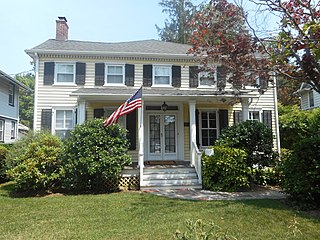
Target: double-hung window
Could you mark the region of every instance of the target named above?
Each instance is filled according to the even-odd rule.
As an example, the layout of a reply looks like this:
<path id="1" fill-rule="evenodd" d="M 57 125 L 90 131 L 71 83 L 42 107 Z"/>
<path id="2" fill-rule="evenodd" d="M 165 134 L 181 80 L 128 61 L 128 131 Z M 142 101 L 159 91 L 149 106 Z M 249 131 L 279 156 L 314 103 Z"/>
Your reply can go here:
<path id="1" fill-rule="evenodd" d="M 64 139 L 68 137 L 70 133 L 74 126 L 74 123 L 73 110 L 56 110 L 55 129 L 55 134 L 61 138 Z"/>
<path id="2" fill-rule="evenodd" d="M 202 71 L 204 72 L 199 72 L 198 76 L 199 82 L 199 86 L 214 87 L 215 87 L 217 82 L 216 79 L 217 74 L 216 71 L 213 73 Z"/>
<path id="3" fill-rule="evenodd" d="M 0 142 L 3 142 L 4 140 L 4 120 L 0 119 Z"/>
<path id="4" fill-rule="evenodd" d="M 258 111 L 249 111 L 249 115 L 248 120 L 251 120 L 260 121 L 260 112 Z"/>
<path id="5" fill-rule="evenodd" d="M 106 84 L 117 85 L 124 85 L 125 75 L 125 69 L 124 65 L 120 64 L 111 64 L 107 65 L 106 64 L 105 73 Z"/>
<path id="6" fill-rule="evenodd" d="M 15 139 L 16 137 L 16 122 L 15 121 L 11 121 L 11 139 Z"/>
<path id="7" fill-rule="evenodd" d="M 314 107 L 314 95 L 312 89 L 308 94 L 309 102 L 309 106 L 310 108 Z"/>
<path id="8" fill-rule="evenodd" d="M 202 147 L 206 147 L 211 146 L 213 145 L 218 136 L 217 111 L 201 111 L 200 114 L 200 144 Z"/>
<path id="9" fill-rule="evenodd" d="M 75 64 L 71 63 L 56 63 L 55 66 L 56 69 L 55 74 L 56 72 L 55 78 L 55 82 L 61 84 L 71 84 L 75 83 Z"/>
<path id="10" fill-rule="evenodd" d="M 153 68 L 153 86 L 171 86 L 172 78 L 172 67 L 168 65 L 154 65 Z"/>
<path id="11" fill-rule="evenodd" d="M 8 96 L 9 94 L 9 104 L 10 106 L 14 106 L 14 99 L 15 95 L 14 97 L 15 90 L 15 86 L 12 84 L 10 84 L 9 87 Z"/>

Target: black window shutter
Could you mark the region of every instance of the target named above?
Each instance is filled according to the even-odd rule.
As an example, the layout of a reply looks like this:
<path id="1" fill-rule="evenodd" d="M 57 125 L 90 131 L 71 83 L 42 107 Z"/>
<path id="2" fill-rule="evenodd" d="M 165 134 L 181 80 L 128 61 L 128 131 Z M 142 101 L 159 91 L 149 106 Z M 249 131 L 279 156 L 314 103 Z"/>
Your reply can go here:
<path id="1" fill-rule="evenodd" d="M 199 71 L 197 66 L 190 66 L 189 69 L 189 87 L 194 88 L 198 87 L 198 71 Z"/>
<path id="2" fill-rule="evenodd" d="M 43 130 L 51 132 L 52 126 L 52 109 L 42 109 L 41 114 L 41 130 Z"/>
<path id="3" fill-rule="evenodd" d="M 80 85 L 84 85 L 85 84 L 86 72 L 86 65 L 85 63 L 77 62 L 76 65 L 76 84 Z"/>
<path id="4" fill-rule="evenodd" d="M 54 73 L 55 63 L 53 62 L 45 62 L 44 65 L 44 85 L 52 85 L 54 82 Z"/>
<path id="5" fill-rule="evenodd" d="M 95 85 L 98 86 L 103 86 L 105 81 L 105 64 L 103 63 L 96 63 L 95 66 Z"/>
<path id="6" fill-rule="evenodd" d="M 234 124 L 235 126 L 241 122 L 242 120 L 242 111 L 236 110 L 235 110 L 233 114 L 234 114 Z"/>
<path id="7" fill-rule="evenodd" d="M 223 90 L 226 86 L 226 76 L 227 76 L 226 72 L 226 68 L 223 66 L 217 66 L 217 87 L 219 90 Z"/>
<path id="8" fill-rule="evenodd" d="M 199 149 L 200 147 L 200 134 L 199 119 L 199 110 L 197 109 L 195 110 L 196 126 L 196 143 L 198 147 Z"/>
<path id="9" fill-rule="evenodd" d="M 268 87 L 268 80 L 264 78 L 259 78 L 259 84 L 261 89 L 267 89 Z"/>
<path id="10" fill-rule="evenodd" d="M 148 87 L 152 86 L 152 65 L 143 65 L 143 86 Z"/>
<path id="11" fill-rule="evenodd" d="M 181 87 L 181 66 L 172 66 L 172 86 L 175 87 Z"/>
<path id="12" fill-rule="evenodd" d="M 220 135 L 222 132 L 222 130 L 228 127 L 228 110 L 226 110 L 220 109 L 219 112 L 219 117 L 220 131 Z"/>
<path id="13" fill-rule="evenodd" d="M 102 109 L 94 109 L 94 118 L 100 118 L 104 116 L 104 109 L 100 108 Z"/>
<path id="14" fill-rule="evenodd" d="M 270 110 L 263 110 L 262 117 L 263 122 L 267 127 L 272 128 L 272 111 Z"/>
<path id="15" fill-rule="evenodd" d="M 75 122 L 75 124 L 78 124 L 78 108 L 76 108 L 74 112 Z"/>
<path id="16" fill-rule="evenodd" d="M 136 129 L 136 121 L 137 117 L 136 116 L 137 112 L 135 109 L 134 111 L 126 115 L 126 127 L 128 131 L 127 137 L 130 143 L 129 151 L 130 150 L 135 150 L 136 148 L 136 134 L 137 136 Z"/>
<path id="17" fill-rule="evenodd" d="M 132 64 L 126 64 L 125 67 L 125 85 L 130 86 L 134 86 L 134 65 Z"/>

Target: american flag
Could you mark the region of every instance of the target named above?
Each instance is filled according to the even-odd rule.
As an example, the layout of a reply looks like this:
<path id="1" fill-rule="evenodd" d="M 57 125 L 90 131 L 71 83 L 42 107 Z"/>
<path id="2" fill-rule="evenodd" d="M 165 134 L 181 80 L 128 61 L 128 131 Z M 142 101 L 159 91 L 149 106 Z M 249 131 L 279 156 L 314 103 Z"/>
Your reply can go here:
<path id="1" fill-rule="evenodd" d="M 105 128 L 112 124 L 117 122 L 118 118 L 131 112 L 138 108 L 141 108 L 142 104 L 142 86 L 140 89 L 136 91 L 134 95 L 133 95 L 116 110 L 107 118 L 105 120 L 103 124 Z"/>

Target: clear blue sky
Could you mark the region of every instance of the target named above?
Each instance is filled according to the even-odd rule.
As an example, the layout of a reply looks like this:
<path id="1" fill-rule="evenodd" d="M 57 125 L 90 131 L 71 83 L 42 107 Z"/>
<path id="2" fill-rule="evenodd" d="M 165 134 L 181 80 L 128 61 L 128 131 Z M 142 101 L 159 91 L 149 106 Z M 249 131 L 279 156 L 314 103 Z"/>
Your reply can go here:
<path id="1" fill-rule="evenodd" d="M 158 35 L 155 24 L 163 28 L 164 20 L 169 17 L 162 12 L 162 8 L 158 4 L 160 0 L 1 0 L 1 14 L 0 27 L 1 31 L 0 42 L 0 69 L 8 74 L 16 74 L 33 69 L 30 63 L 32 60 L 23 50 L 29 49 L 51 38 L 55 38 L 55 21 L 58 16 L 66 16 L 69 27 L 69 39 L 76 40 L 108 42 L 128 41 L 150 39 L 158 39 Z M 201 0 L 194 0 L 194 4 L 202 2 Z"/>

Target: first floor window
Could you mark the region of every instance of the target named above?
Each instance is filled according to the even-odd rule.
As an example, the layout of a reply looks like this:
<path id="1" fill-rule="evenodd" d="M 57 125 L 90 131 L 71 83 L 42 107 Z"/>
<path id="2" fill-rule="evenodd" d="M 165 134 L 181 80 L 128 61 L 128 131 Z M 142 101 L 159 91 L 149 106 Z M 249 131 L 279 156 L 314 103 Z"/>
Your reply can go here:
<path id="1" fill-rule="evenodd" d="M 11 121 L 11 139 L 15 139 L 16 137 L 16 122 L 15 121 Z"/>
<path id="2" fill-rule="evenodd" d="M 55 132 L 57 136 L 58 136 L 63 139 L 67 138 L 70 134 L 70 131 L 73 129 L 74 125 L 73 110 L 56 110 Z"/>
<path id="3" fill-rule="evenodd" d="M 215 111 L 202 111 L 200 114 L 200 143 L 202 147 L 205 147 L 212 146 L 217 138 L 218 133 L 217 124 L 217 112 Z"/>
<path id="4" fill-rule="evenodd" d="M 125 70 L 124 69 L 124 65 L 107 65 L 106 68 L 106 84 L 124 84 L 124 74 Z"/>
<path id="5" fill-rule="evenodd" d="M 0 120 L 0 142 L 3 142 L 4 140 L 4 120 Z"/>
<path id="6" fill-rule="evenodd" d="M 56 66 L 56 83 L 68 83 L 70 84 L 75 83 L 75 64 L 69 63 L 57 63 Z"/>
<path id="7" fill-rule="evenodd" d="M 154 72 L 153 81 L 153 85 L 171 85 L 171 75 L 172 69 L 171 71 L 171 66 L 160 65 L 156 65 L 155 64 L 153 74 Z"/>
<path id="8" fill-rule="evenodd" d="M 249 111 L 249 116 L 248 120 L 251 120 L 260 121 L 260 112 L 258 111 Z"/>

